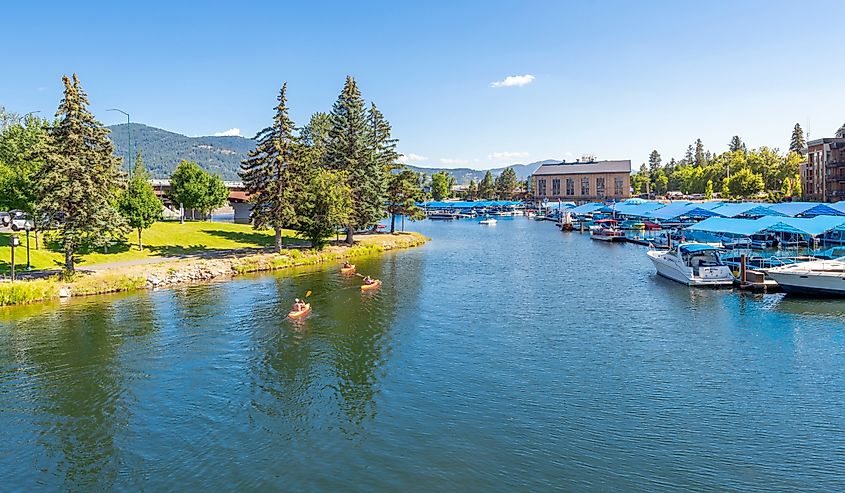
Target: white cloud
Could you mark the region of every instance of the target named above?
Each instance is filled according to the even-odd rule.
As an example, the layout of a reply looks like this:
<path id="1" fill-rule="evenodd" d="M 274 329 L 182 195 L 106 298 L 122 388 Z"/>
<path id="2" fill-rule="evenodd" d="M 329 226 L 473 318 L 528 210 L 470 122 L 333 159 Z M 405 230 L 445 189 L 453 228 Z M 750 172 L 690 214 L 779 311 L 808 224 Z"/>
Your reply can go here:
<path id="1" fill-rule="evenodd" d="M 460 159 L 444 158 L 440 158 L 439 162 L 444 165 L 464 165 L 469 163 L 469 161 L 468 160 Z"/>
<path id="2" fill-rule="evenodd" d="M 504 79 L 500 81 L 495 81 L 491 83 L 491 87 L 495 88 L 504 87 L 521 87 L 529 84 L 535 80 L 535 76 L 530 74 L 526 74 L 524 75 L 518 75 L 508 76 Z"/>
<path id="3" fill-rule="evenodd" d="M 217 132 L 212 135 L 214 136 L 241 136 L 241 130 L 238 128 L 231 128 L 229 129 L 221 132 Z"/>
<path id="4" fill-rule="evenodd" d="M 428 159 L 427 157 L 418 154 L 412 153 L 406 154 L 400 154 L 398 160 L 400 163 L 404 163 L 406 164 L 416 162 L 424 161 Z"/>
<path id="5" fill-rule="evenodd" d="M 524 158 L 529 156 L 529 152 L 494 152 L 488 155 L 488 159 L 495 160 L 510 160 L 520 158 Z"/>

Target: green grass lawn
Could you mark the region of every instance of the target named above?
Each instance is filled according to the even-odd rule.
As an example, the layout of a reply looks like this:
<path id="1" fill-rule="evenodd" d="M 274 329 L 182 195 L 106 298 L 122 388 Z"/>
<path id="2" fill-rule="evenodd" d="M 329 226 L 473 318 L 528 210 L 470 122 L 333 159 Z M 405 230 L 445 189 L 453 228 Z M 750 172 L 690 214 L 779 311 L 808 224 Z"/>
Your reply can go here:
<path id="1" fill-rule="evenodd" d="M 187 222 L 183 225 L 176 222 L 159 222 L 143 232 L 144 251 L 137 251 L 137 232 L 130 233 L 126 244 L 114 245 L 109 248 L 109 253 L 105 254 L 101 250 L 96 252 L 79 252 L 79 266 L 127 261 L 156 257 L 167 257 L 209 251 L 265 247 L 272 246 L 274 239 L 272 231 L 256 231 L 249 225 L 226 223 L 202 222 Z M 63 267 L 64 255 L 58 245 L 42 242 L 40 250 L 35 250 L 34 236 L 30 236 L 31 262 L 33 269 L 53 269 Z M 10 269 L 10 261 L 9 232 L 0 233 L 0 273 L 8 273 Z M 25 234 L 20 234 L 22 248 L 16 248 L 16 268 L 22 270 L 26 264 Z M 286 243 L 303 243 L 296 237 L 294 231 L 285 230 Z"/>

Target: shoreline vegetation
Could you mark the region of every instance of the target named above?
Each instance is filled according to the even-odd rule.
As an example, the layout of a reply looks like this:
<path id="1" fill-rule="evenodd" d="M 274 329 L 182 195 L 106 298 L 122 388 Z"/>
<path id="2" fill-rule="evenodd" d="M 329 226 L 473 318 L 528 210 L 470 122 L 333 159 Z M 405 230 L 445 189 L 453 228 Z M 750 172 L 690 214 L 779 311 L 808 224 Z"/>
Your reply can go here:
<path id="1" fill-rule="evenodd" d="M 341 242 L 327 246 L 320 251 L 301 244 L 292 245 L 278 253 L 271 252 L 266 245 L 252 245 L 253 250 L 235 249 L 215 249 L 212 256 L 200 255 L 200 251 L 180 257 L 151 257 L 118 263 L 99 270 L 96 264 L 89 266 L 90 270 L 78 271 L 70 280 L 62 280 L 58 274 L 49 278 L 0 282 L 0 306 L 30 304 L 64 298 L 161 288 L 236 276 L 249 273 L 268 272 L 302 266 L 327 264 L 344 259 L 380 254 L 392 250 L 405 249 L 423 245 L 429 240 L 425 236 L 415 232 L 379 233 L 358 236 L 354 245 L 349 246 Z M 233 226 L 225 223 L 193 223 L 208 226 Z M 265 234 L 267 240 L 273 242 L 273 235 Z"/>

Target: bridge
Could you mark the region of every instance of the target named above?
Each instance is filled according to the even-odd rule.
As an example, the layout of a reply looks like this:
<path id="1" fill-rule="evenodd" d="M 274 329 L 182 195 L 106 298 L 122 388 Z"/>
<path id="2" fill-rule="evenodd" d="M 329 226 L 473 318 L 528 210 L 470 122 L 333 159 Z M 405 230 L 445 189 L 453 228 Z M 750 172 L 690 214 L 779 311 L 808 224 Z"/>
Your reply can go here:
<path id="1" fill-rule="evenodd" d="M 228 202 L 234 211 L 234 221 L 240 223 L 245 223 L 249 222 L 249 217 L 252 206 L 248 201 L 248 195 L 245 190 L 243 182 L 237 181 L 224 181 L 224 185 L 228 188 L 229 192 Z M 168 197 L 171 187 L 170 179 L 151 179 L 150 181 L 157 195 L 163 201 L 165 205 L 172 209 L 178 210 L 178 204 L 172 204 Z"/>

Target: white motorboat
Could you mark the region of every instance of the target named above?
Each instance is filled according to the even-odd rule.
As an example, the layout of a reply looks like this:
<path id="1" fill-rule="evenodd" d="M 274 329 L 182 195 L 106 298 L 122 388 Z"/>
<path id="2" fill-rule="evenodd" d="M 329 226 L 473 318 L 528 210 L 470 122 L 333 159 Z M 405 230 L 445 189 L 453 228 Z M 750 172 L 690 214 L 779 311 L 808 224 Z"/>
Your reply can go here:
<path id="1" fill-rule="evenodd" d="M 702 243 L 689 243 L 680 243 L 675 247 L 667 251 L 649 250 L 647 254 L 654 264 L 658 274 L 669 279 L 691 286 L 709 286 L 714 287 L 731 286 L 735 279 L 729 267 L 722 262 L 718 254 L 719 248 Z"/>
<path id="2" fill-rule="evenodd" d="M 493 218 L 485 218 L 479 222 L 479 224 L 484 225 L 495 225 L 497 224 L 497 220 Z"/>
<path id="3" fill-rule="evenodd" d="M 816 294 L 838 296 L 845 296 L 845 256 L 831 260 L 817 260 L 785 265 L 772 268 L 765 271 L 770 278 L 776 281 L 785 292 L 797 294 Z"/>
<path id="4" fill-rule="evenodd" d="M 618 221 L 611 219 L 603 219 L 595 222 L 595 226 L 591 226 L 591 234 L 590 238 L 595 240 L 613 242 L 624 242 L 626 239 L 625 234 L 622 230 L 618 228 Z"/>

